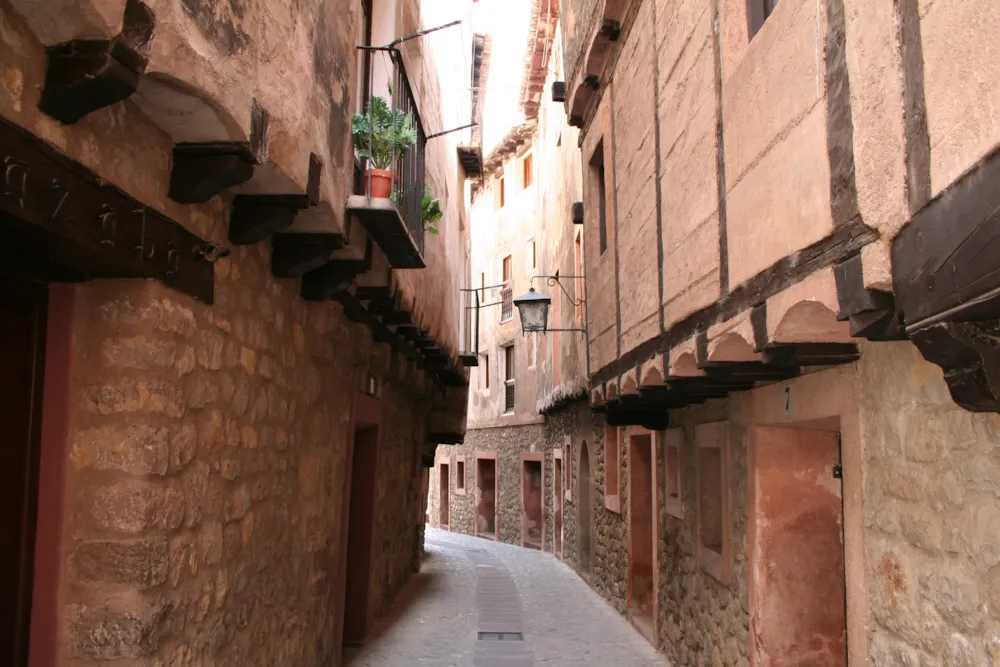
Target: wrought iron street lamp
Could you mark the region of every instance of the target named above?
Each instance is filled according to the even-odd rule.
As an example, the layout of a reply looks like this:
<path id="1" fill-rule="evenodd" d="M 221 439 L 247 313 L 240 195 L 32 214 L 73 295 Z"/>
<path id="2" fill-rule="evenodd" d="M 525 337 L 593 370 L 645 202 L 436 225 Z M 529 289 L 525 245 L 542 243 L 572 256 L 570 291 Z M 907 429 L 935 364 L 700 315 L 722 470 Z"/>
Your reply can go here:
<path id="1" fill-rule="evenodd" d="M 551 297 L 538 293 L 531 284 L 528 293 L 514 299 L 513 303 L 517 308 L 520 316 L 523 333 L 540 333 L 562 331 L 586 332 L 585 328 L 548 328 L 548 315 L 551 302 Z M 545 278 L 549 286 L 558 285 L 569 300 L 576 306 L 583 304 L 585 299 L 574 299 L 566 290 L 561 283 L 561 279 L 570 279 L 583 278 L 579 276 L 533 276 L 530 280 Z"/>

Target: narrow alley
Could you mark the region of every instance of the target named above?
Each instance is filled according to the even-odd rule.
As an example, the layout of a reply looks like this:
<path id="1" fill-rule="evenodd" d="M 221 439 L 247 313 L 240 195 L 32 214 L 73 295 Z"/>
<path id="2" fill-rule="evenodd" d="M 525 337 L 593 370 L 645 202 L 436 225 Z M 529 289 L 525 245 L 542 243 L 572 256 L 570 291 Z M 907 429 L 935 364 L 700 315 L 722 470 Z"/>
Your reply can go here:
<path id="1" fill-rule="evenodd" d="M 650 667 L 670 665 L 637 631 L 575 573 L 552 556 L 532 550 L 430 528 L 426 536 L 426 555 L 423 566 L 383 619 L 379 619 L 366 646 L 345 651 L 345 664 L 349 667 L 515 667 L 579 665 L 626 667 Z M 521 633 L 523 641 L 496 638 L 500 634 Z"/>
<path id="2" fill-rule="evenodd" d="M 0 0 L 0 667 L 1000 667 L 1000 0 Z"/>

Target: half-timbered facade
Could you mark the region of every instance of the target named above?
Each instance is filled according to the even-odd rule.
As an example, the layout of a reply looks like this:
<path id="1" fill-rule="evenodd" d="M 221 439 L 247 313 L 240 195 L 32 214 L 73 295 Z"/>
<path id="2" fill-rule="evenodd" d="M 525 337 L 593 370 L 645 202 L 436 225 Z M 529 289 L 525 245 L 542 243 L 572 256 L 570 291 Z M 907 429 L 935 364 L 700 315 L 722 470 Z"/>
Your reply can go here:
<path id="1" fill-rule="evenodd" d="M 576 510 L 586 538 L 567 545 L 583 575 L 677 664 L 987 664 L 998 657 L 1000 618 L 990 595 L 997 573 L 988 523 L 1000 518 L 996 461 L 997 363 L 996 157 L 1000 134 L 994 111 L 1000 81 L 991 34 L 998 18 L 989 2 L 955 1 L 876 3 L 848 0 L 564 0 L 560 6 L 566 78 L 551 89 L 581 134 L 589 394 L 595 421 L 587 461 L 574 461 L 577 493 L 585 483 L 590 500 Z"/>

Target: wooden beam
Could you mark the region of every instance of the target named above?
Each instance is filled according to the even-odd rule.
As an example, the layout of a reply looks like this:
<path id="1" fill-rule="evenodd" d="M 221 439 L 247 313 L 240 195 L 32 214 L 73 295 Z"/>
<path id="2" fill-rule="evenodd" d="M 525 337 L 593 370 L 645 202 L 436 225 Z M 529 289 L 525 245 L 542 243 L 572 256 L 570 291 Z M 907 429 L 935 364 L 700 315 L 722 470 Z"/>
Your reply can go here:
<path id="1" fill-rule="evenodd" d="M 225 190 L 249 181 L 253 174 L 254 160 L 247 143 L 230 142 L 228 143 L 187 143 L 175 144 L 173 152 L 173 161 L 168 196 L 175 201 L 185 204 L 204 203 Z"/>
<path id="2" fill-rule="evenodd" d="M 326 265 L 334 251 L 344 246 L 344 239 L 342 235 L 329 233 L 280 233 L 273 236 L 271 268 L 272 275 L 283 278 L 298 277 Z"/>
<path id="3" fill-rule="evenodd" d="M 152 39 L 155 22 L 154 15 L 148 6 L 139 0 L 127 0 L 121 33 L 109 40 L 76 40 L 46 47 L 47 68 L 39 106 L 41 111 L 65 124 L 73 124 L 90 113 L 128 98 L 136 91 L 139 78 L 148 64 L 148 48 Z"/>

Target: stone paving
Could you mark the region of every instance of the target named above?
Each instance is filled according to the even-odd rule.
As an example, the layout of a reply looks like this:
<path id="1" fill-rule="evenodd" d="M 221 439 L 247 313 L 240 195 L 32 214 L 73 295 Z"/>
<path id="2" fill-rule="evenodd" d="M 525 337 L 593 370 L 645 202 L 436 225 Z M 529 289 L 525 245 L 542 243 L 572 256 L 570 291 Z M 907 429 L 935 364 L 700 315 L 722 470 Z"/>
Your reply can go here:
<path id="1" fill-rule="evenodd" d="M 669 667 L 669 663 L 648 644 L 635 629 L 567 567 L 549 554 L 429 528 L 426 535 L 427 556 L 421 572 L 400 595 L 388 614 L 377 622 L 374 634 L 366 646 L 345 652 L 348 667 L 403 667 L 426 666 L 486 667 L 556 667 L 575 665 L 619 667 Z M 523 641 L 516 641 L 516 633 L 523 633 Z"/>

